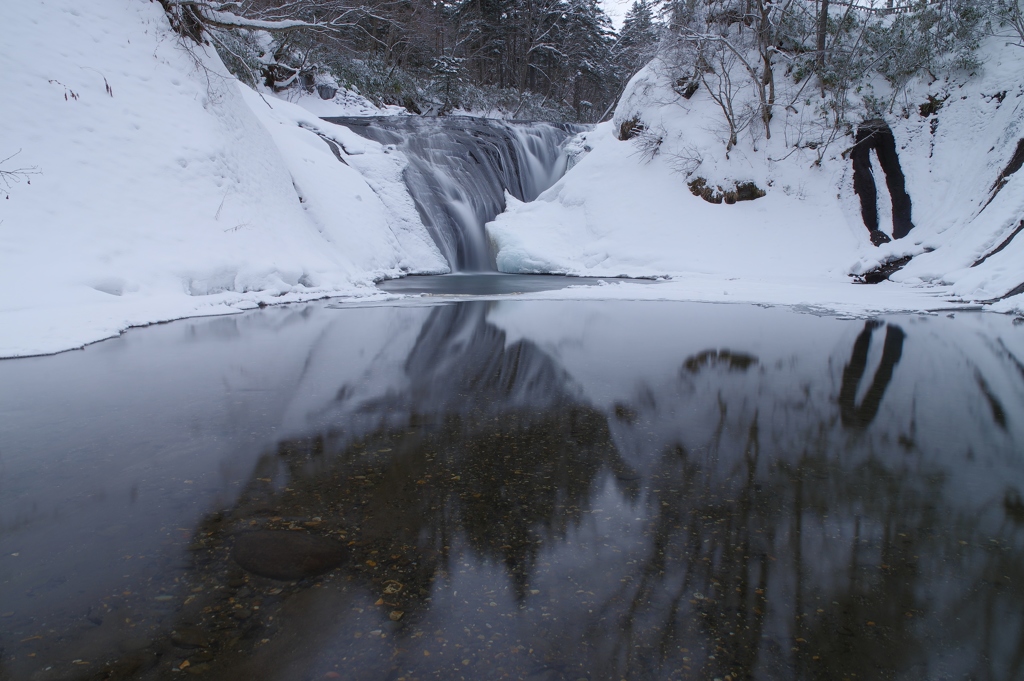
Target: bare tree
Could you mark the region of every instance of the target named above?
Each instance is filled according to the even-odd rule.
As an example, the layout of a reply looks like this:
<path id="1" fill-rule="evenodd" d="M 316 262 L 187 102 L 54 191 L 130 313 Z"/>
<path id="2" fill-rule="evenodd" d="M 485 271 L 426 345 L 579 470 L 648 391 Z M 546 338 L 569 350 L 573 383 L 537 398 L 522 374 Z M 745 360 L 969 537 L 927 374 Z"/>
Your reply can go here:
<path id="1" fill-rule="evenodd" d="M 738 142 L 738 136 L 749 124 L 750 118 L 741 116 L 742 110 L 737 112 L 737 96 L 742 88 L 733 78 L 733 71 L 738 58 L 735 53 L 725 48 L 721 42 L 709 41 L 701 46 L 701 58 L 704 68 L 699 69 L 699 78 L 711 98 L 720 108 L 728 128 L 727 155 Z"/>
<path id="2" fill-rule="evenodd" d="M 279 33 L 302 30 L 324 32 L 335 32 L 345 29 L 360 29 L 360 19 L 367 17 L 385 18 L 374 6 L 362 4 L 350 4 L 336 0 L 281 0 L 269 3 L 264 3 L 209 0 L 159 0 L 171 20 L 172 26 L 183 35 L 190 37 L 199 42 L 203 42 L 204 32 L 212 28 L 260 30 Z"/>
<path id="3" fill-rule="evenodd" d="M 1024 47 L 1024 12 L 1021 7 L 1020 0 L 995 0 L 992 13 L 998 25 L 1002 27 L 1008 27 L 1012 32 L 1012 37 L 1017 40 L 1016 45 Z"/>

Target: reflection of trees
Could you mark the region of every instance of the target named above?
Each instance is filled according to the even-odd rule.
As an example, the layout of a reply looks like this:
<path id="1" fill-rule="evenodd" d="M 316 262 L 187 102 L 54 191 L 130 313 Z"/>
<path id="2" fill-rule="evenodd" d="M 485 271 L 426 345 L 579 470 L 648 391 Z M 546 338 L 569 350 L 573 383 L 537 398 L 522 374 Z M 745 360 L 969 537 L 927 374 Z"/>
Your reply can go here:
<path id="1" fill-rule="evenodd" d="M 557 651 L 578 650 L 578 641 L 589 641 L 601 659 L 578 659 L 578 667 L 605 670 L 594 678 L 745 678 L 806 679 L 942 678 L 1017 679 L 1024 673 L 1024 555 L 1019 534 L 1024 505 L 1012 489 L 986 517 L 951 506 L 945 498 L 951 473 L 942 462 L 931 469 L 896 446 L 898 432 L 851 442 L 837 426 L 869 427 L 900 358 L 905 335 L 898 327 L 888 327 L 882 362 L 860 407 L 853 405 L 857 387 L 866 369 L 869 338 L 876 325 L 869 324 L 855 342 L 853 356 L 843 375 L 843 393 L 851 398 L 839 407 L 841 419 L 812 399 L 789 406 L 803 436 L 776 432 L 762 415 L 743 409 L 744 392 L 724 389 L 697 397 L 719 416 L 717 426 L 702 445 L 669 444 L 645 484 L 650 519 L 644 556 L 602 606 L 600 614 L 552 643 Z M 707 361 L 722 354 L 711 350 L 687 361 L 684 370 L 717 370 L 723 378 L 738 368 L 735 363 Z M 618 405 L 643 424 L 643 406 Z M 786 442 L 803 442 L 802 452 L 787 452 Z"/>

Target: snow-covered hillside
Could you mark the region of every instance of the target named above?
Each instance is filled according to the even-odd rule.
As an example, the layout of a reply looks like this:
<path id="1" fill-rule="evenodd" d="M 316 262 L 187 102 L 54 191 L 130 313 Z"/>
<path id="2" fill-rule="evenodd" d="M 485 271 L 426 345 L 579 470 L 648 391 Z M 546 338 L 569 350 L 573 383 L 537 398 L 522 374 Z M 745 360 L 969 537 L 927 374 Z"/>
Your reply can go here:
<path id="1" fill-rule="evenodd" d="M 349 91 L 328 102 L 293 92 L 290 100 L 255 92 L 230 75 L 213 49 L 183 45 L 159 4 L 145 0 L 40 0 L 0 3 L 0 171 L 24 170 L 0 182 L 0 358 L 57 352 L 115 335 L 131 326 L 333 295 L 383 296 L 371 283 L 404 274 L 447 272 L 448 265 L 428 233 L 401 178 L 406 161 L 400 154 L 316 116 L 385 113 Z M 575 139 L 575 165 L 563 179 L 531 204 L 508 197 L 508 209 L 488 227 L 500 271 L 672 278 L 661 285 L 602 287 L 536 294 L 540 297 L 627 297 L 810 305 L 834 311 L 919 310 L 978 300 L 996 311 L 1024 310 L 1024 235 L 1024 173 L 1009 173 L 1024 164 L 1024 48 L 991 37 L 978 52 L 980 69 L 920 76 L 895 98 L 880 77 L 860 83 L 852 101 L 866 119 L 872 101 L 893 101 L 884 116 L 893 133 L 913 208 L 914 228 L 907 237 L 874 247 L 861 215 L 850 158 L 853 130 L 821 146 L 823 96 L 779 71 L 780 96 L 771 121 L 771 140 L 751 126 L 727 152 L 722 113 L 706 85 L 690 90 L 664 55 L 635 75 L 620 100 L 613 120 Z M 909 256 L 911 261 L 878 286 L 854 286 L 853 278 Z M 878 159 L 872 156 L 882 229 L 891 232 L 892 213 Z M 749 201 L 712 203 L 704 199 L 736 189 L 763 196 Z M 750 92 L 739 88 L 736 102 L 750 110 Z"/>
<path id="2" fill-rule="evenodd" d="M 871 243 L 854 189 L 849 154 L 853 136 L 836 139 L 817 165 L 819 150 L 806 145 L 820 95 L 812 92 L 788 109 L 777 107 L 770 141 L 744 135 L 727 155 L 721 110 L 702 86 L 686 100 L 669 65 L 657 60 L 633 77 L 611 121 L 584 135 L 588 152 L 562 180 L 532 204 L 515 203 L 489 227 L 500 270 L 508 272 L 555 272 L 587 276 L 672 276 L 672 296 L 719 301 L 723 283 L 734 288 L 741 299 L 762 302 L 826 304 L 857 299 L 870 309 L 901 307 L 908 293 L 934 305 L 943 300 L 993 300 L 1024 284 L 1024 237 L 1015 240 L 977 267 L 970 267 L 1011 235 L 1024 217 L 1024 173 L 1012 175 L 993 200 L 992 189 L 1024 136 L 1024 90 L 1018 76 L 1024 69 L 1024 49 L 992 38 L 979 51 L 984 65 L 977 73 L 954 72 L 943 79 L 914 81 L 886 120 L 894 132 L 916 226 L 907 237 L 876 247 Z M 688 184 L 700 178 L 707 187 L 729 189 L 749 182 L 767 193 L 762 199 L 713 205 L 692 193 Z M 843 293 L 852 277 L 909 254 L 914 259 L 888 283 Z M 883 174 L 873 156 L 882 230 L 891 233 L 891 209 Z M 625 142 L 618 137 L 633 121 L 644 129 L 637 138 Z M 1020 295 L 993 305 L 994 309 L 1021 309 L 1024 299 Z M 882 96 L 886 84 L 874 82 L 864 89 Z M 941 103 L 936 112 L 919 108 L 933 99 Z"/>
<path id="3" fill-rule="evenodd" d="M 447 265 L 419 220 L 401 181 L 402 160 L 345 129 L 322 122 L 298 105 L 256 94 L 229 75 L 215 52 L 187 52 L 170 30 L 161 5 L 143 0 L 41 0 L 0 3 L 0 159 L 18 153 L 1 168 L 39 170 L 6 187 L 0 183 L 0 215 L 0 357 L 56 352 L 112 336 L 131 326 L 189 316 L 230 312 L 260 304 L 335 295 L 380 295 L 371 282 L 412 272 L 445 272 Z M 339 161 L 314 130 L 344 146 L 351 166 Z"/>

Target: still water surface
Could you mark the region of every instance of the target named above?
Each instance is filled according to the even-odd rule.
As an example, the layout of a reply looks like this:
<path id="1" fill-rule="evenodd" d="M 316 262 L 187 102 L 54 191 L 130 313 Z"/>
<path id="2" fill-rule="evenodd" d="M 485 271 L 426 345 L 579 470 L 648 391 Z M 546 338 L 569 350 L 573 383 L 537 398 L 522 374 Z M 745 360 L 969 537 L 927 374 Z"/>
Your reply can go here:
<path id="1" fill-rule="evenodd" d="M 459 273 L 442 275 L 415 276 L 383 281 L 377 284 L 378 288 L 393 293 L 436 295 L 488 296 L 527 293 L 563 289 L 575 286 L 601 285 L 621 281 L 614 278 L 592 278 L 545 275 L 506 274 L 495 272 L 483 273 Z M 657 280 L 629 279 L 630 283 L 655 284 Z"/>
<path id="2" fill-rule="evenodd" d="M 912 315 L 849 321 L 754 306 L 669 303 L 507 301 L 348 309 L 312 303 L 146 328 L 74 353 L 0 363 L 0 679 L 537 679 L 1020 679 L 1024 665 L 1024 327 L 996 314 Z"/>

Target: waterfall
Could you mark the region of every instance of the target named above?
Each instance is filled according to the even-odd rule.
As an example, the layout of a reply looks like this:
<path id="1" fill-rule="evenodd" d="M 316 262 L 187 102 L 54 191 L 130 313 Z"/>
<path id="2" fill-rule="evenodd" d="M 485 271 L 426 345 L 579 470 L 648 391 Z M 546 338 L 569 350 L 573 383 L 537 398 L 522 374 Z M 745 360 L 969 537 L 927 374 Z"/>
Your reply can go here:
<path id="1" fill-rule="evenodd" d="M 369 139 L 395 147 L 406 155 L 409 162 L 404 179 L 424 223 L 454 271 L 494 271 L 495 265 L 484 226 L 505 209 L 504 191 L 523 201 L 531 201 L 557 181 L 565 172 L 567 161 L 561 145 L 569 136 L 585 128 L 577 125 L 502 121 L 468 117 L 425 118 L 408 116 L 324 118 L 329 122 L 340 124 Z"/>

